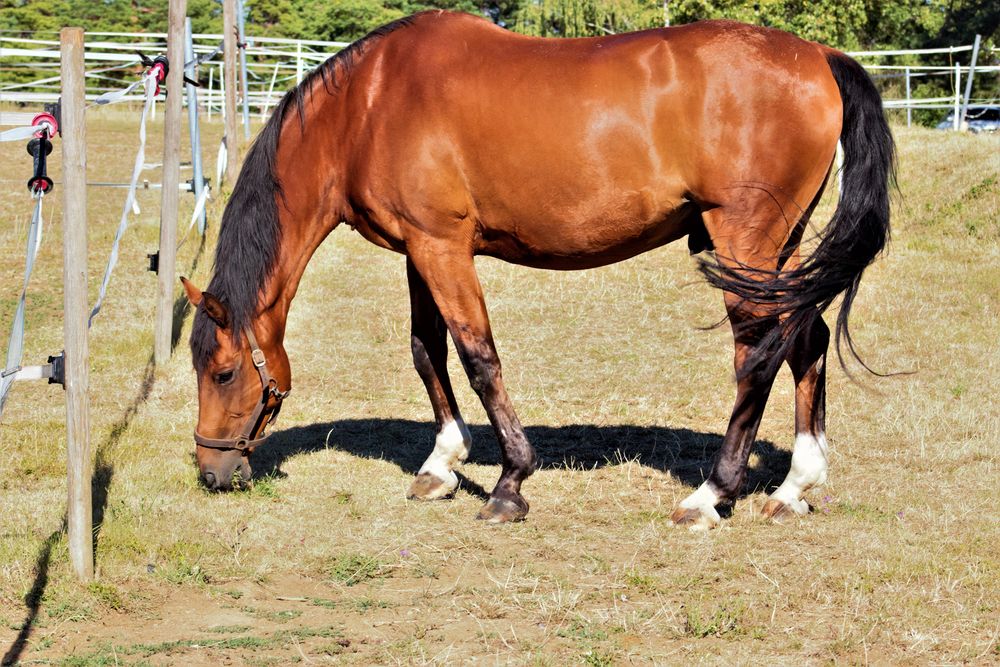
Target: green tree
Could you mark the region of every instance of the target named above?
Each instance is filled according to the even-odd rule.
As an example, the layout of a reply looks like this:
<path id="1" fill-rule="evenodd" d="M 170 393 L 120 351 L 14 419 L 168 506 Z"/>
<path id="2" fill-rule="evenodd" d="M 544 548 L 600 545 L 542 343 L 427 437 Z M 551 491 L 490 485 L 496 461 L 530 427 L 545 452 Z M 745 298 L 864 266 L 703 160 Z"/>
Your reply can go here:
<path id="1" fill-rule="evenodd" d="M 514 29 L 527 34 L 542 36 L 582 37 L 623 32 L 659 26 L 664 23 L 663 4 L 657 0 L 528 0 L 515 12 Z"/>

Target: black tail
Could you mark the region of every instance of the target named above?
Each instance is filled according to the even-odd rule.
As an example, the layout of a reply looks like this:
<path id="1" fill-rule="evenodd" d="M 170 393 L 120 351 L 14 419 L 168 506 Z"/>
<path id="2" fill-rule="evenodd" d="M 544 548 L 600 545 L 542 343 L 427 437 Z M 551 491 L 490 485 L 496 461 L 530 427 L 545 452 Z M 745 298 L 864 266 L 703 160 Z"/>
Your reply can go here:
<path id="1" fill-rule="evenodd" d="M 793 270 L 767 272 L 741 267 L 725 267 L 714 261 L 702 260 L 700 268 L 711 284 L 751 302 L 770 306 L 775 314 L 786 316 L 782 327 L 772 327 L 760 342 L 757 359 L 749 364 L 746 373 L 762 364 L 777 371 L 797 333 L 821 315 L 839 296 L 843 297 L 836 324 L 836 349 L 842 365 L 841 345 L 845 344 L 852 355 L 867 368 L 856 351 L 848 326 L 848 319 L 864 271 L 885 247 L 890 235 L 890 190 L 895 180 L 895 145 L 883 110 L 881 98 L 872 80 L 859 64 L 840 52 L 829 52 L 827 61 L 840 90 L 843 103 L 843 124 L 841 138 L 844 156 L 842 186 L 839 203 L 830 223 L 819 235 L 819 242 L 812 255 Z"/>

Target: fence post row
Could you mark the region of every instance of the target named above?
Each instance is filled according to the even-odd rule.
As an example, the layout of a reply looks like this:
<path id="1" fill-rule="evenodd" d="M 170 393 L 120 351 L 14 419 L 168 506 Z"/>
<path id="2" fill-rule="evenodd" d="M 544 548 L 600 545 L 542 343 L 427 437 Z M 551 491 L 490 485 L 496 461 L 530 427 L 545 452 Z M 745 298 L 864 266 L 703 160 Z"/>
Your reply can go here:
<path id="1" fill-rule="evenodd" d="M 160 241 L 157 274 L 158 278 L 156 328 L 154 335 L 154 359 L 158 367 L 169 360 L 173 327 L 173 301 L 175 290 L 175 278 L 177 227 L 179 196 L 180 135 L 182 110 L 182 97 L 179 92 L 183 89 L 184 60 L 183 53 L 186 0 L 170 0 L 168 13 L 169 33 L 167 44 L 167 56 L 169 63 L 167 85 L 172 94 L 167 95 L 165 106 L 164 148 L 162 174 Z"/>
<path id="2" fill-rule="evenodd" d="M 61 50 L 62 108 L 61 112 L 63 176 L 64 311 L 65 383 L 67 420 L 68 478 L 67 524 L 70 558 L 74 572 L 81 581 L 90 581 L 94 575 L 90 445 L 89 436 L 89 377 L 86 210 L 86 146 L 84 73 L 84 32 L 82 28 L 65 28 L 60 31 Z"/>

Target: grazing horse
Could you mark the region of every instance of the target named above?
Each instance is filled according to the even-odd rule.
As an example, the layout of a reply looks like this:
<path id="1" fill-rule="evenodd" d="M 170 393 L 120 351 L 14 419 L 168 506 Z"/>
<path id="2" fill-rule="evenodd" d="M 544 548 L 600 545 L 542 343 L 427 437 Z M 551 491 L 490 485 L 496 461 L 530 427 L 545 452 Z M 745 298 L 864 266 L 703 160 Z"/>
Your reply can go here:
<path id="1" fill-rule="evenodd" d="M 710 283 L 721 288 L 735 340 L 737 402 L 711 473 L 673 514 L 674 523 L 707 529 L 719 523 L 718 505 L 734 500 L 745 482 L 747 461 L 776 371 L 787 361 L 795 378 L 796 434 L 790 472 L 763 509 L 768 517 L 807 513 L 803 492 L 826 481 L 828 460 L 824 428 L 825 364 L 830 334 L 820 314 L 837 298 L 843 299 L 836 328 L 853 353 L 846 320 L 862 274 L 887 243 L 894 146 L 877 91 L 862 68 L 842 53 L 779 31 L 721 20 L 589 39 L 542 39 L 513 34 L 474 16 L 432 10 L 385 26 L 332 57 L 285 95 L 250 149 L 221 221 L 213 278 L 205 292 L 184 280 L 188 298 L 197 306 L 190 346 L 198 381 L 197 463 L 208 488 L 225 490 L 250 473 L 248 460 L 292 385 L 283 339 L 289 309 L 310 256 L 333 229 L 345 223 L 373 244 L 405 255 L 412 313 L 411 345 L 414 363 L 429 395 L 437 427 L 435 445 L 409 489 L 411 499 L 449 497 L 459 484 L 454 469 L 467 458 L 471 442 L 448 377 L 446 334 L 450 334 L 470 383 L 482 401 L 500 444 L 503 472 L 478 517 L 493 523 L 523 519 L 529 509 L 520 487 L 538 461 L 506 391 L 474 260 L 480 254 L 538 268 L 579 269 L 608 265 L 685 237 Z M 838 139 L 844 150 L 843 186 L 838 207 L 807 257 L 798 247 L 833 165 Z"/>

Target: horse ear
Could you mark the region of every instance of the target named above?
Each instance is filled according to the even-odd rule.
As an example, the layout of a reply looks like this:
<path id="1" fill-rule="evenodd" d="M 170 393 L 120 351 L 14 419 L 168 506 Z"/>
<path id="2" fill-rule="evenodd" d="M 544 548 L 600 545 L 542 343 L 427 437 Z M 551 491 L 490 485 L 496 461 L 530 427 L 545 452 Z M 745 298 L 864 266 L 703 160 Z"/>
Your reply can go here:
<path id="1" fill-rule="evenodd" d="M 222 329 L 227 329 L 229 322 L 229 314 L 226 308 L 215 296 L 208 292 L 203 292 L 192 283 L 182 276 L 180 279 L 190 302 L 194 306 L 202 305 L 207 315 Z"/>
<path id="2" fill-rule="evenodd" d="M 208 292 L 202 292 L 202 297 L 201 304 L 208 316 L 218 325 L 220 329 L 227 329 L 229 325 L 229 314 L 227 309 L 215 296 Z"/>
<path id="3" fill-rule="evenodd" d="M 185 290 L 188 299 L 192 306 L 197 306 L 201 303 L 203 296 L 202 291 L 183 276 L 179 278 Z"/>

